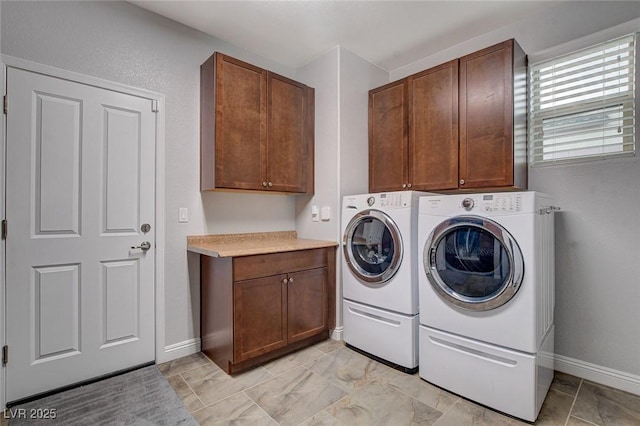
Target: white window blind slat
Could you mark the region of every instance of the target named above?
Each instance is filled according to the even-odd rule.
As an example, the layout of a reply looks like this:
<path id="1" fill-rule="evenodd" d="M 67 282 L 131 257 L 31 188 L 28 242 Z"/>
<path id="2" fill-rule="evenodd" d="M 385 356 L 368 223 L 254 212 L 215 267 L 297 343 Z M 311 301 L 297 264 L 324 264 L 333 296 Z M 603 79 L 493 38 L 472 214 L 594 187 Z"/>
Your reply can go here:
<path id="1" fill-rule="evenodd" d="M 531 166 L 622 155 L 633 155 L 635 151 L 635 64 L 636 38 L 634 34 L 530 66 L 530 89 L 529 128 L 530 162 Z"/>

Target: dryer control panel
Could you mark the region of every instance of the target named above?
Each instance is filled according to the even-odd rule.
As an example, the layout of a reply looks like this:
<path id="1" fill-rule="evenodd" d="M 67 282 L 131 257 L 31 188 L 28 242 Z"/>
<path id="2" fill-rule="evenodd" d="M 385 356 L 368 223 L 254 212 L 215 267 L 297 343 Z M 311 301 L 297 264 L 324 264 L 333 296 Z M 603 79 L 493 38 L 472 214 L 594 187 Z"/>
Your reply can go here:
<path id="1" fill-rule="evenodd" d="M 522 211 L 522 198 L 520 193 L 494 193 L 492 194 L 480 194 L 479 199 L 474 203 L 479 210 L 485 212 L 515 213 Z"/>

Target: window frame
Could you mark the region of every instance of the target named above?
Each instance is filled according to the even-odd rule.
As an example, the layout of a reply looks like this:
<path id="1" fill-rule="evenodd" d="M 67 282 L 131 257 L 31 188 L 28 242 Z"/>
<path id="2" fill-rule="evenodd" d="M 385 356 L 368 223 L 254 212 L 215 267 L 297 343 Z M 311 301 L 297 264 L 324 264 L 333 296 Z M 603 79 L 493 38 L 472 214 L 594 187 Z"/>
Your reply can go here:
<path id="1" fill-rule="evenodd" d="M 620 157 L 635 156 L 638 115 L 636 96 L 638 81 L 638 33 L 634 32 L 560 55 L 529 64 L 528 76 L 529 80 L 529 110 L 527 115 L 528 135 L 528 162 L 530 167 L 543 167 L 569 163 L 586 162 Z M 574 60 L 589 63 L 584 58 L 591 53 L 602 52 L 615 44 L 632 43 L 629 51 L 632 64 L 623 68 L 633 70 L 622 77 L 612 78 L 602 80 L 618 82 L 616 88 L 625 84 L 619 81 L 629 78 L 630 89 L 620 95 L 606 95 L 607 87 L 591 91 L 594 93 L 603 92 L 601 96 L 595 97 L 591 100 L 579 99 L 575 101 L 550 107 L 545 111 L 540 108 L 543 98 L 540 80 L 535 77 L 545 73 L 545 67 L 560 66 L 561 73 L 564 65 L 570 72 L 558 78 L 559 82 L 547 79 L 557 89 L 571 82 L 584 82 L 578 75 L 573 76 L 567 63 Z M 569 139 L 563 142 L 554 142 L 548 145 L 560 148 L 557 152 L 567 152 L 567 157 L 544 159 L 545 138 L 539 133 L 543 131 L 544 121 L 552 119 L 560 121 L 564 118 L 568 120 L 586 120 L 604 114 L 613 108 L 618 108 L 619 117 L 611 118 L 623 124 L 618 127 L 619 135 L 604 135 L 605 130 L 615 129 L 615 126 L 606 126 L 606 117 L 591 121 L 597 124 L 596 128 L 602 130 L 603 136 L 596 139 L 589 135 L 595 133 L 596 129 L 590 130 L 588 126 L 569 124 L 563 127 L 568 130 L 564 137 L 578 138 L 581 133 L 588 136 L 584 141 Z M 615 137 L 621 140 L 613 144 L 597 143 Z M 594 143 L 590 146 L 578 147 L 574 146 L 589 141 L 590 137 Z M 561 124 L 552 129 L 561 131 L 557 138 L 563 137 Z M 567 99 L 582 96 L 570 93 L 565 95 Z M 600 150 L 600 152 L 584 153 L 585 150 Z M 595 75 L 606 75 L 606 71 L 593 73 Z M 605 152 L 613 147 L 618 149 L 614 152 Z M 547 75 L 554 71 L 546 71 Z M 612 60 L 611 64 L 618 63 Z"/>

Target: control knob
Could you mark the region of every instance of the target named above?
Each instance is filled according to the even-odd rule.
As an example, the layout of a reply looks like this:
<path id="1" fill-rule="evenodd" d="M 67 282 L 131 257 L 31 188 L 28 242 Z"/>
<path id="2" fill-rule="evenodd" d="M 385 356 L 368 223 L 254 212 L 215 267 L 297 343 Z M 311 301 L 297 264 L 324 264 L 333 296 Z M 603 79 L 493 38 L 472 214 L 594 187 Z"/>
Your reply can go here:
<path id="1" fill-rule="evenodd" d="M 462 207 L 463 207 L 468 211 L 470 211 L 474 206 L 474 200 L 471 198 L 465 198 L 462 202 Z"/>

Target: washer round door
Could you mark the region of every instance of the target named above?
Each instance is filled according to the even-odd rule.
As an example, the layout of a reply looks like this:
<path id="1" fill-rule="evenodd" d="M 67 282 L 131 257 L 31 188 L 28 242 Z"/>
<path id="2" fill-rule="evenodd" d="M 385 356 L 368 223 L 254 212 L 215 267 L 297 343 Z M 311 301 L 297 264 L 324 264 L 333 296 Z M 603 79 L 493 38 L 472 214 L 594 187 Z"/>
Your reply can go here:
<path id="1" fill-rule="evenodd" d="M 427 278 L 434 289 L 444 300 L 456 306 L 469 310 L 482 311 L 494 309 L 506 303 L 514 297 L 521 285 L 524 275 L 524 263 L 522 253 L 515 239 L 499 224 L 489 219 L 475 216 L 458 216 L 443 222 L 436 227 L 429 236 L 424 247 L 423 262 Z"/>
<path id="2" fill-rule="evenodd" d="M 344 238 L 344 256 L 351 271 L 361 280 L 370 285 L 381 285 L 393 277 L 400 266 L 403 255 L 403 249 L 401 237 L 398 227 L 392 219 L 382 211 L 372 209 L 360 212 L 350 221 L 346 228 Z"/>

